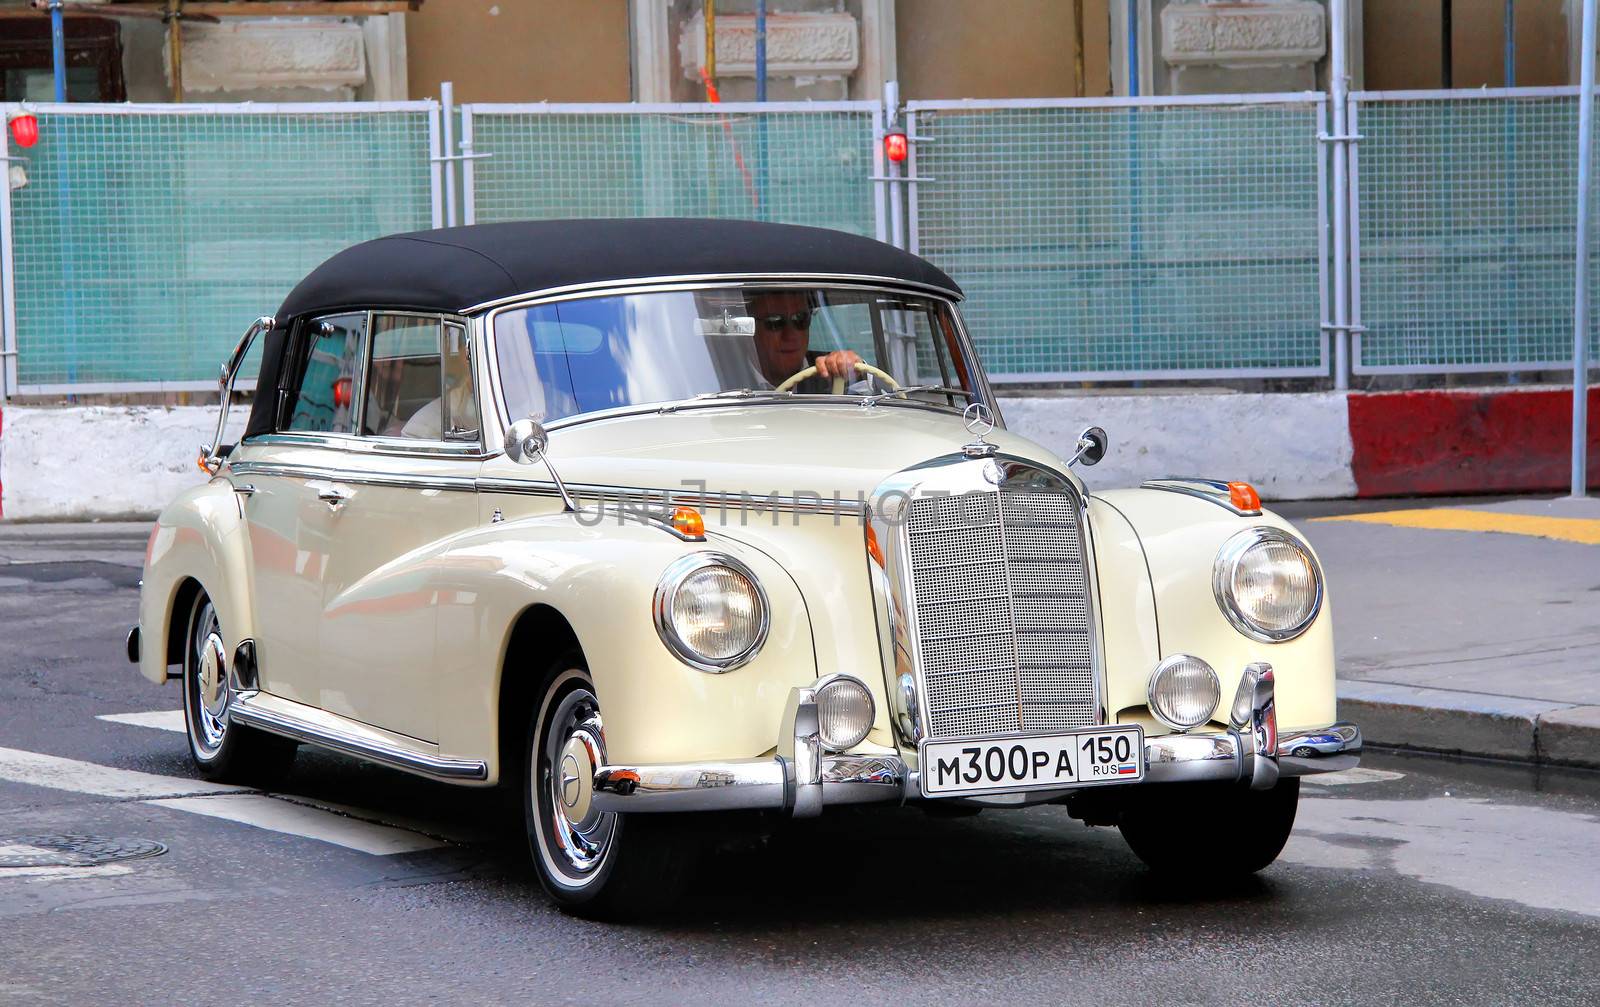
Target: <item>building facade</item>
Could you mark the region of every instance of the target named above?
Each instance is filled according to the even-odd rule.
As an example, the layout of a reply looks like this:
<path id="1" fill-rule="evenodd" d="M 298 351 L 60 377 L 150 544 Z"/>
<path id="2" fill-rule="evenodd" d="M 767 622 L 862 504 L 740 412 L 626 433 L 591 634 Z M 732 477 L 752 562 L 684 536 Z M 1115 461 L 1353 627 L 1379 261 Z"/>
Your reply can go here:
<path id="1" fill-rule="evenodd" d="M 160 15 L 166 3 L 104 0 L 104 13 L 75 13 L 66 20 L 70 99 L 77 101 L 355 101 L 437 96 L 440 82 L 453 80 L 460 101 L 533 102 L 705 101 L 708 68 L 723 101 L 755 98 L 755 0 L 326 0 L 320 3 L 231 0 L 180 3 L 179 44 Z M 887 81 L 897 81 L 905 99 L 1000 98 L 1297 91 L 1326 86 L 1327 0 L 795 0 L 769 0 L 767 22 L 768 99 L 831 100 L 878 97 Z M 1576 81 L 1578 0 L 1349 0 L 1352 85 L 1374 89 L 1555 85 Z M 52 92 L 48 18 L 21 0 L 0 0 L 0 100 L 48 100 Z M 1508 8 L 1514 45 L 1507 47 Z"/>

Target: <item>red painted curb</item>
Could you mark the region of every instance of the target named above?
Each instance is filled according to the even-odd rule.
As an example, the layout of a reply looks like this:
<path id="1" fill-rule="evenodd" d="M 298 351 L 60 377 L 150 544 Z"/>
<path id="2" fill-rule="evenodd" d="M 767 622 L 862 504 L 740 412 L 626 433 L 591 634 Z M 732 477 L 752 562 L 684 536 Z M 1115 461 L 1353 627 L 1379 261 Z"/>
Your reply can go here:
<path id="1" fill-rule="evenodd" d="M 1352 465 L 1358 496 L 1448 495 L 1499 492 L 1559 491 L 1570 487 L 1572 391 L 1540 389 L 1431 390 L 1348 395 L 1349 426 L 1353 444 Z M 1588 390 L 1588 427 L 1589 487 L 1600 487 L 1600 385 Z"/>

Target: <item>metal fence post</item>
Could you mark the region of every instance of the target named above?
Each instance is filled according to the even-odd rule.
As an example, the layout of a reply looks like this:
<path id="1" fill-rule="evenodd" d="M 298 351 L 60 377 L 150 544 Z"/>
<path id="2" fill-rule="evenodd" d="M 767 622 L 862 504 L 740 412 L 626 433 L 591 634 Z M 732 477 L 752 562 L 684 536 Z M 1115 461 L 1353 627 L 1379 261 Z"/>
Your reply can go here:
<path id="1" fill-rule="evenodd" d="M 1585 0 L 1583 10 L 1582 50 L 1580 78 L 1577 177 L 1576 252 L 1573 334 L 1573 367 L 1574 371 L 1571 488 L 1572 497 L 1584 497 L 1587 490 L 1587 393 L 1588 349 L 1590 323 L 1589 284 L 1589 237 L 1591 206 L 1590 198 L 1596 46 L 1596 0 Z"/>
<path id="2" fill-rule="evenodd" d="M 0 105 L 0 403 L 14 393 L 18 382 L 18 366 L 16 326 L 14 243 L 10 174 L 9 130 L 3 128 L 9 109 Z"/>
<path id="3" fill-rule="evenodd" d="M 453 82 L 441 82 L 442 130 L 444 150 L 442 156 L 444 185 L 445 227 L 457 226 L 456 162 Z"/>
<path id="4" fill-rule="evenodd" d="M 1349 386 L 1350 362 L 1349 299 L 1349 200 L 1347 110 L 1348 78 L 1346 33 L 1348 20 L 1347 0 L 1330 0 L 1330 59 L 1329 74 L 1331 134 L 1328 138 L 1332 160 L 1333 248 L 1332 333 L 1334 341 L 1333 381 L 1335 389 L 1344 390 Z"/>

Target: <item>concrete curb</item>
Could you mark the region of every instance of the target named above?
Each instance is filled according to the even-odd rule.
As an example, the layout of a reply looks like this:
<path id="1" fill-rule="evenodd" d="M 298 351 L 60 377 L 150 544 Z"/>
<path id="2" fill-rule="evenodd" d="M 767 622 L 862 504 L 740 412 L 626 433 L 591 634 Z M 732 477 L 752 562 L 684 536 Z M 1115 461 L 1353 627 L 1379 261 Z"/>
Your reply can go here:
<path id="1" fill-rule="evenodd" d="M 1600 768 L 1600 707 L 1367 681 L 1341 681 L 1338 686 L 1339 717 L 1360 725 L 1364 739 L 1372 744 L 1451 754 L 1504 759 L 1539 764 Z"/>

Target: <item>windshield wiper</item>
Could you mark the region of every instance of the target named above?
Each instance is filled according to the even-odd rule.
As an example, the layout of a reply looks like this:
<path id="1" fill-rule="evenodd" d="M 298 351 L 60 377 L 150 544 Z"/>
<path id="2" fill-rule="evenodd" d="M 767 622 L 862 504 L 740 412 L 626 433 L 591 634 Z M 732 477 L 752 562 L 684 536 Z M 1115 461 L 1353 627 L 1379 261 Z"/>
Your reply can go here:
<path id="1" fill-rule="evenodd" d="M 970 400 L 976 398 L 974 393 L 961 388 L 938 385 L 911 385 L 888 391 L 862 395 L 858 398 L 863 407 L 872 407 L 885 400 L 908 395 L 914 393 L 930 392 L 960 395 Z"/>
<path id="2" fill-rule="evenodd" d="M 789 398 L 796 394 L 792 391 L 778 391 L 774 389 L 760 389 L 743 388 L 713 392 L 699 393 L 687 400 L 665 403 L 658 409 L 658 415 L 675 411 L 685 405 L 694 403 L 720 399 L 747 399 L 771 397 Z"/>

